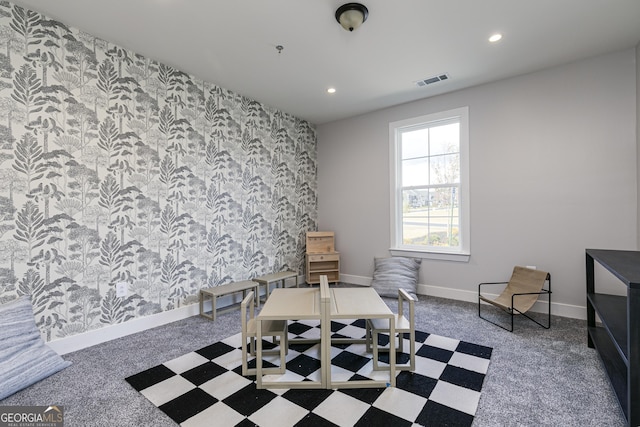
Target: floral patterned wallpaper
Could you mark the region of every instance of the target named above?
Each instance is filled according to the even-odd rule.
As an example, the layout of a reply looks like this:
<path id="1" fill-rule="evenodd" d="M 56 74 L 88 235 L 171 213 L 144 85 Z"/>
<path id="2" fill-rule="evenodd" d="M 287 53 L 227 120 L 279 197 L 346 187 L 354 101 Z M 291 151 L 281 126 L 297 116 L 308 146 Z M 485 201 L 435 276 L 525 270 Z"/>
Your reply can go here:
<path id="1" fill-rule="evenodd" d="M 3 1 L 0 5 L 0 303 L 31 294 L 37 324 L 48 341 L 194 303 L 199 289 L 285 269 L 304 271 L 304 238 L 307 230 L 316 230 L 316 137 L 314 127 L 309 123 L 72 28 L 40 14 Z M 126 281 L 129 291 L 126 297 L 116 297 L 115 284 Z"/>

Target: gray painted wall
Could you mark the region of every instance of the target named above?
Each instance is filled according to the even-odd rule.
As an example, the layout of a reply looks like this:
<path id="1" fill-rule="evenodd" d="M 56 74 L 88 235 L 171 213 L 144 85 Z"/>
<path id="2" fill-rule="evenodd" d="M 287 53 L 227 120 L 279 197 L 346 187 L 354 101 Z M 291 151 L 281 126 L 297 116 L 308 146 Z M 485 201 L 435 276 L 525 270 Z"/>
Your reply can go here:
<path id="1" fill-rule="evenodd" d="M 637 159 L 637 166 L 638 195 L 638 210 L 640 213 L 640 65 L 640 44 L 638 44 L 635 51 L 636 57 L 636 123 Z M 640 248 L 640 215 L 638 215 L 638 239 L 637 244 Z"/>
<path id="2" fill-rule="evenodd" d="M 387 256 L 390 245 L 389 205 L 388 122 L 469 105 L 470 119 L 471 257 L 469 263 L 423 260 L 419 281 L 427 291 L 473 301 L 479 281 L 507 280 L 514 265 L 534 265 L 551 273 L 554 287 L 554 313 L 578 316 L 585 304 L 584 249 L 589 248 L 637 249 L 638 224 L 636 140 L 636 50 L 630 49 L 611 54 L 406 104 L 318 127 L 318 229 L 336 231 L 336 247 L 341 253 L 341 272 L 345 281 L 366 283 L 372 274 L 374 256 Z"/>

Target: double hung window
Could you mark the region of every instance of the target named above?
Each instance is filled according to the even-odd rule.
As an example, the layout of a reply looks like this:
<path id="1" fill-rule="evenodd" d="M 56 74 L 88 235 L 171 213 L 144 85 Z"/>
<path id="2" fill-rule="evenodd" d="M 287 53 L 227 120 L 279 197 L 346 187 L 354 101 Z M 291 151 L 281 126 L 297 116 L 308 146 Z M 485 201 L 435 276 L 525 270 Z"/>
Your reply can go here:
<path id="1" fill-rule="evenodd" d="M 390 123 L 391 191 L 391 221 L 392 253 L 396 255 L 416 256 L 430 258 L 467 261 L 470 253 L 469 248 L 468 131 L 468 107 L 452 110 L 401 121 Z"/>

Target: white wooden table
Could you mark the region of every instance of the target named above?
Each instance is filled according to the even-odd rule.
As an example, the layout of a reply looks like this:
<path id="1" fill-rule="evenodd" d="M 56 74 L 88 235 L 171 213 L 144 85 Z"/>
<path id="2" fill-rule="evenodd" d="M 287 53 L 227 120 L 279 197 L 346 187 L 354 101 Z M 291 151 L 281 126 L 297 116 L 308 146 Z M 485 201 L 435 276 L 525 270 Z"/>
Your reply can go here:
<path id="1" fill-rule="evenodd" d="M 304 288 L 275 289 L 257 316 L 256 377 L 257 388 L 350 388 L 395 386 L 395 352 L 390 352 L 389 361 L 389 380 L 379 381 L 370 380 L 356 381 L 331 381 L 331 319 L 366 319 L 383 318 L 389 320 L 390 336 L 395 335 L 395 316 L 373 288 L 328 288 L 326 277 L 321 282 L 320 289 Z M 261 320 L 303 320 L 305 319 L 317 319 L 321 325 L 320 349 L 321 381 L 288 382 L 284 381 L 264 381 L 262 367 L 262 341 Z M 357 342 L 364 342 L 364 340 L 347 338 L 340 341 Z"/>

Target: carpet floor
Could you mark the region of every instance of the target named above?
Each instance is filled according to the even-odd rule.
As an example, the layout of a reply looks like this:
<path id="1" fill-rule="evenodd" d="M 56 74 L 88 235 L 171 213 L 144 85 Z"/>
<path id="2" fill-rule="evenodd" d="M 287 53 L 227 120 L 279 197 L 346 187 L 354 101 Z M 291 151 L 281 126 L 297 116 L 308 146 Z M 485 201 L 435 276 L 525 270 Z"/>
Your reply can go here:
<path id="1" fill-rule="evenodd" d="M 510 333 L 478 318 L 477 304 L 420 295 L 416 307 L 416 329 L 493 348 L 490 365 L 484 381 L 481 396 L 473 423 L 473 427 L 518 426 L 622 426 L 626 423 L 596 350 L 587 347 L 587 321 L 553 316 L 550 330 L 543 329 L 524 318 L 516 318 L 515 331 Z M 132 426 L 176 426 L 175 422 L 126 382 L 125 378 L 234 335 L 240 331 L 240 316 L 237 310 L 220 315 L 215 322 L 196 316 L 107 342 L 62 356 L 74 364 L 64 370 L 1 401 L 0 405 L 63 405 L 65 414 L 65 426 L 70 427 Z M 391 309 L 395 311 L 397 299 L 385 299 Z"/>

